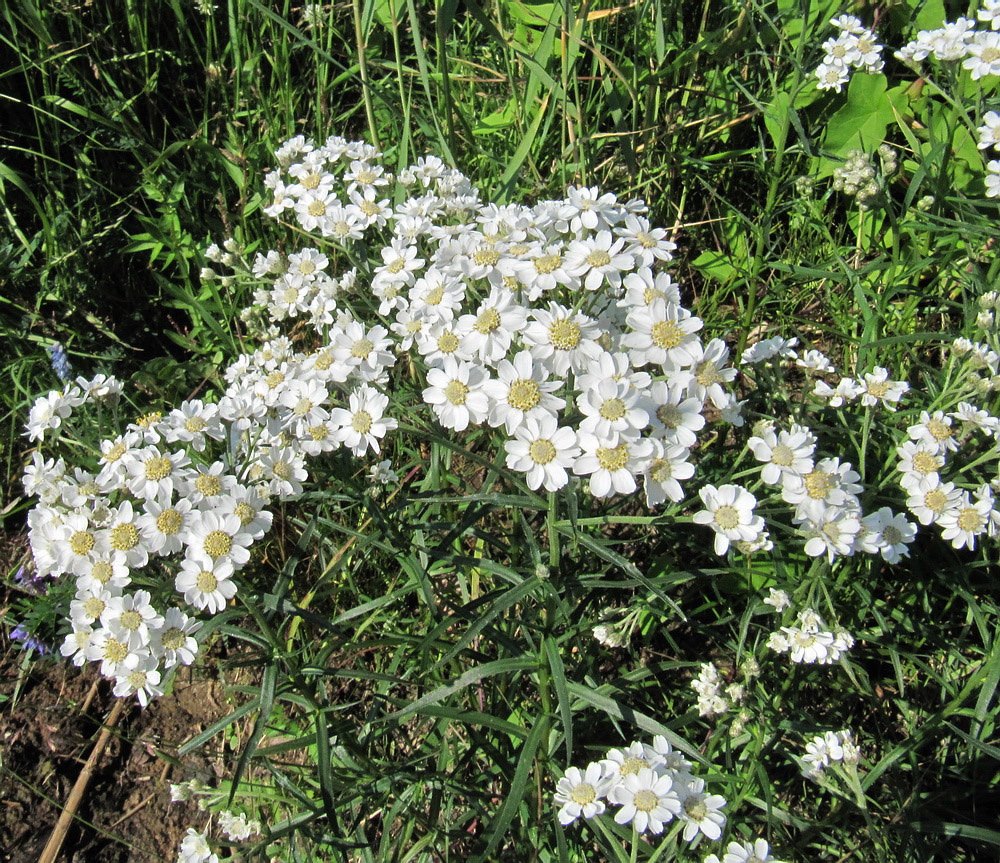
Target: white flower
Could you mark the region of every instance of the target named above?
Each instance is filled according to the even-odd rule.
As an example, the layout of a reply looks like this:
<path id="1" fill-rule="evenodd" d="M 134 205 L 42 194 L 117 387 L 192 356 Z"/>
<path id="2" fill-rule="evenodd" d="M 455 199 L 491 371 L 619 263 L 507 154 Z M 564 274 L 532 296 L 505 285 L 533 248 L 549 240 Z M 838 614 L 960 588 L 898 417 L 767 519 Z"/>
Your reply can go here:
<path id="1" fill-rule="evenodd" d="M 767 361 L 776 357 L 797 360 L 797 354 L 794 348 L 798 343 L 798 338 L 785 339 L 781 337 L 773 337 L 764 339 L 745 349 L 741 357 L 741 362 L 745 364 L 754 364 Z"/>
<path id="2" fill-rule="evenodd" d="M 527 324 L 522 334 L 522 340 L 534 359 L 542 362 L 554 375 L 565 376 L 571 369 L 578 373 L 586 371 L 590 363 L 597 359 L 603 351 L 597 341 L 601 334 L 597 322 L 583 314 L 564 307 L 551 301 L 547 310 L 536 309 L 531 312 L 533 320 Z"/>
<path id="3" fill-rule="evenodd" d="M 229 601 L 237 592 L 237 585 L 230 579 L 235 570 L 232 561 L 226 558 L 221 558 L 213 562 L 186 557 L 182 562 L 180 571 L 175 578 L 175 589 L 183 594 L 185 602 L 200 610 L 205 609 L 214 614 L 223 611 Z"/>
<path id="4" fill-rule="evenodd" d="M 814 468 L 812 457 L 815 447 L 816 439 L 808 428 L 793 424 L 789 431 L 782 430 L 776 434 L 773 430 L 762 430 L 762 434 L 749 438 L 748 445 L 756 459 L 764 464 L 761 474 L 763 481 L 772 485 L 781 483 L 785 475 L 802 478 Z"/>
<path id="5" fill-rule="evenodd" d="M 489 412 L 490 400 L 483 386 L 487 379 L 487 372 L 477 364 L 446 357 L 441 368 L 430 368 L 427 373 L 428 387 L 424 389 L 422 395 L 424 402 L 431 405 L 442 426 L 457 431 L 463 431 L 471 424 L 480 424 L 486 419 Z"/>
<path id="6" fill-rule="evenodd" d="M 769 595 L 763 602 L 773 607 L 775 611 L 779 613 L 790 605 L 790 599 L 787 593 L 783 590 L 773 588 L 769 588 Z"/>
<path id="7" fill-rule="evenodd" d="M 541 364 L 535 361 L 529 351 L 520 351 L 510 360 L 501 360 L 496 367 L 496 379 L 485 382 L 483 388 L 493 402 L 487 421 L 494 427 L 503 426 L 508 434 L 512 434 L 529 416 L 539 419 L 546 415 L 553 415 L 565 406 L 565 400 L 553 394 L 563 386 L 563 380 L 548 380 L 550 374 Z"/>
<path id="8" fill-rule="evenodd" d="M 525 473 L 528 487 L 534 491 L 543 486 L 546 491 L 555 491 L 565 486 L 568 481 L 567 469 L 572 468 L 581 452 L 576 434 L 572 429 L 558 426 L 555 415 L 544 415 L 539 417 L 528 416 L 515 430 L 513 439 L 505 442 L 507 468 Z"/>
<path id="9" fill-rule="evenodd" d="M 396 428 L 398 424 L 395 419 L 382 417 L 390 399 L 367 384 L 363 384 L 349 396 L 350 410 L 338 408 L 331 411 L 331 420 L 341 426 L 340 430 L 335 434 L 335 438 L 349 448 L 357 456 L 363 456 L 370 447 L 376 454 L 380 452 L 380 440 L 387 432 Z"/>
<path id="10" fill-rule="evenodd" d="M 970 499 L 968 492 L 963 490 L 959 494 L 958 499 L 941 513 L 937 519 L 937 523 L 942 530 L 942 538 L 951 542 L 954 548 L 959 549 L 965 547 L 974 548 L 977 536 L 987 532 L 992 520 L 992 507 L 993 501 L 991 496 L 980 497 L 974 501 Z"/>
<path id="11" fill-rule="evenodd" d="M 880 402 L 889 410 L 895 410 L 898 402 L 909 389 L 909 384 L 903 381 L 895 381 L 889 380 L 889 374 L 887 369 L 880 367 L 876 367 L 873 372 L 864 374 L 864 380 L 861 393 L 861 403 L 865 406 L 874 406 Z"/>
<path id="12" fill-rule="evenodd" d="M 673 444 L 665 445 L 657 440 L 653 440 L 654 447 L 653 458 L 644 470 L 644 484 L 647 506 L 652 507 L 660 504 L 668 499 L 676 503 L 683 499 L 685 493 L 679 481 L 690 479 L 695 473 L 695 466 L 687 460 L 691 451 L 685 447 Z"/>
<path id="13" fill-rule="evenodd" d="M 673 778 L 668 774 L 657 775 L 650 767 L 642 767 L 637 773 L 621 776 L 620 781 L 609 791 L 609 800 L 622 807 L 614 816 L 617 824 L 633 823 L 637 832 L 661 834 L 665 825 L 681 812 L 681 802 L 673 786 Z"/>
<path id="14" fill-rule="evenodd" d="M 605 774 L 601 762 L 591 762 L 583 773 L 576 767 L 568 768 L 565 775 L 557 783 L 554 798 L 556 802 L 562 804 L 558 815 L 560 823 L 565 826 L 573 822 L 578 818 L 590 819 L 604 812 L 605 806 L 603 800 L 615 783 L 615 776 Z"/>
<path id="15" fill-rule="evenodd" d="M 679 789 L 681 800 L 681 807 L 678 817 L 685 822 L 682 836 L 685 841 L 693 841 L 700 831 L 709 839 L 714 841 L 720 838 L 726 818 L 719 810 L 727 804 L 723 796 L 704 793 L 704 780 L 692 776 L 684 785 L 683 789 Z"/>
<path id="16" fill-rule="evenodd" d="M 192 828 L 188 828 L 187 833 L 181 844 L 177 863 L 218 863 L 218 856 L 211 852 L 206 836 Z"/>
<path id="17" fill-rule="evenodd" d="M 731 542 L 742 541 L 751 542 L 765 529 L 762 517 L 754 515 L 754 508 L 757 502 L 755 497 L 745 489 L 733 484 L 726 484 L 718 488 L 709 484 L 700 489 L 699 494 L 706 508 L 694 514 L 692 520 L 697 524 L 706 524 L 712 527 L 716 534 L 714 548 L 717 555 L 725 555 Z"/>
<path id="18" fill-rule="evenodd" d="M 630 439 L 621 435 L 616 441 L 598 437 L 590 433 L 580 431 L 577 440 L 584 453 L 576 460 L 573 470 L 576 475 L 590 475 L 590 492 L 596 497 L 607 497 L 613 494 L 630 494 L 636 490 L 635 476 L 644 472 L 653 454 L 653 442 L 648 439 Z"/>
<path id="19" fill-rule="evenodd" d="M 261 832 L 260 822 L 256 820 L 248 820 L 247 815 L 243 813 L 235 814 L 227 810 L 217 814 L 216 818 L 220 828 L 230 840 L 240 842 Z"/>

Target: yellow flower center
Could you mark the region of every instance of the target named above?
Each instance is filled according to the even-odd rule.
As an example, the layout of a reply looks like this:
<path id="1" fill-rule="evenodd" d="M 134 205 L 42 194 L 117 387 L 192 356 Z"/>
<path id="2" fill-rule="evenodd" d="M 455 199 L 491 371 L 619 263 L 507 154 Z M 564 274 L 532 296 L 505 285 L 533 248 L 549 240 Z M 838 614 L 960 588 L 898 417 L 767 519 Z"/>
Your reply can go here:
<path id="1" fill-rule="evenodd" d="M 87 554 L 94 548 L 95 542 L 93 535 L 86 531 L 77 531 L 71 537 L 69 543 L 71 551 L 77 555 L 83 555 Z"/>
<path id="2" fill-rule="evenodd" d="M 581 336 L 580 327 L 573 321 L 569 319 L 561 319 L 552 323 L 549 328 L 550 343 L 557 349 L 569 351 L 575 349 L 579 343 Z"/>
<path id="3" fill-rule="evenodd" d="M 312 190 L 319 187 L 321 180 L 321 175 L 314 172 L 301 179 L 300 184 L 307 190 Z"/>
<path id="4" fill-rule="evenodd" d="M 549 254 L 533 258 L 533 264 L 536 270 L 540 274 L 549 274 L 558 269 L 561 264 L 561 255 L 557 254 Z"/>
<path id="5" fill-rule="evenodd" d="M 454 333 L 447 331 L 440 335 L 437 342 L 438 348 L 442 353 L 449 354 L 454 353 L 460 345 L 460 340 Z"/>
<path id="6" fill-rule="evenodd" d="M 285 376 L 281 371 L 274 371 L 266 376 L 265 383 L 269 389 L 274 389 L 284 382 Z"/>
<path id="7" fill-rule="evenodd" d="M 136 421 L 136 425 L 144 429 L 147 429 L 162 419 L 162 414 L 159 412 L 153 412 L 140 416 Z"/>
<path id="8" fill-rule="evenodd" d="M 256 517 L 257 511 L 251 506 L 245 502 L 241 502 L 236 505 L 234 512 L 237 517 L 238 517 L 242 525 L 245 526 L 251 522 Z"/>
<path id="9" fill-rule="evenodd" d="M 831 480 L 831 475 L 819 469 L 815 469 L 804 477 L 804 482 L 807 493 L 811 498 L 819 500 L 824 499 L 834 486 Z"/>
<path id="10" fill-rule="evenodd" d="M 715 523 L 724 530 L 731 530 L 737 527 L 739 523 L 739 513 L 737 509 L 730 505 L 723 505 L 716 510 L 714 516 Z"/>
<path id="11" fill-rule="evenodd" d="M 303 416 L 309 413 L 313 409 L 314 403 L 309 399 L 304 397 L 299 399 L 299 400 L 293 408 L 292 413 L 298 416 Z"/>
<path id="12" fill-rule="evenodd" d="M 588 783 L 582 783 L 574 787 L 570 793 L 570 797 L 573 802 L 583 806 L 593 803 L 596 799 L 596 789 Z"/>
<path id="13" fill-rule="evenodd" d="M 145 465 L 145 473 L 147 480 L 157 482 L 165 478 L 170 475 L 172 468 L 172 464 L 170 459 L 166 457 L 153 457 L 148 460 Z"/>
<path id="14" fill-rule="evenodd" d="M 882 398 L 889 392 L 889 384 L 885 382 L 872 382 L 867 384 L 867 393 L 877 398 Z"/>
<path id="15" fill-rule="evenodd" d="M 168 650 L 177 650 L 185 645 L 186 641 L 186 634 L 180 629 L 174 627 L 162 632 L 161 642 L 164 648 Z"/>
<path id="16" fill-rule="evenodd" d="M 682 412 L 677 405 L 669 404 L 665 404 L 657 408 L 656 413 L 657 418 L 664 427 L 670 429 L 676 429 L 683 417 Z"/>
<path id="17" fill-rule="evenodd" d="M 659 801 L 659 797 L 653 791 L 646 789 L 642 789 L 633 796 L 633 804 L 638 811 L 651 812 L 657 805 Z"/>
<path id="18" fill-rule="evenodd" d="M 935 440 L 940 441 L 948 440 L 952 436 L 951 427 L 946 424 L 942 421 L 938 419 L 932 419 L 927 424 L 927 429 Z"/>
<path id="19" fill-rule="evenodd" d="M 128 551 L 135 547 L 139 542 L 140 537 L 137 529 L 132 523 L 124 523 L 117 526 L 111 530 L 110 539 L 112 547 L 121 551 Z"/>
<path id="20" fill-rule="evenodd" d="M 142 617 L 139 612 L 135 611 L 133 608 L 122 612 L 119 617 L 119 621 L 122 627 L 129 631 L 136 631 L 142 623 Z"/>
<path id="21" fill-rule="evenodd" d="M 777 465 L 787 467 L 792 465 L 794 458 L 794 451 L 786 444 L 780 443 L 773 448 L 771 456 L 771 462 Z"/>
<path id="22" fill-rule="evenodd" d="M 444 288 L 441 286 L 437 286 L 426 293 L 425 300 L 426 304 L 431 305 L 436 305 L 440 304 L 444 296 Z"/>
<path id="23" fill-rule="evenodd" d="M 703 795 L 691 795 L 685 799 L 683 806 L 686 813 L 693 821 L 699 822 L 705 819 L 708 813 L 708 809 L 703 799 Z"/>
<path id="24" fill-rule="evenodd" d="M 156 522 L 157 528 L 160 532 L 166 535 L 174 535 L 181 529 L 183 522 L 183 517 L 180 511 L 170 508 L 162 511 L 157 518 Z"/>
<path id="25" fill-rule="evenodd" d="M 113 567 L 108 561 L 97 561 L 91 569 L 91 577 L 101 584 L 107 584 L 113 575 Z"/>
<path id="26" fill-rule="evenodd" d="M 104 658 L 112 663 L 117 663 L 121 662 L 127 657 L 129 652 L 126 644 L 110 636 L 106 641 L 103 650 Z"/>
<path id="27" fill-rule="evenodd" d="M 86 616 L 96 620 L 104 611 L 106 607 L 106 603 L 98 597 L 94 596 L 90 596 L 83 602 L 83 609 Z"/>
<path id="28" fill-rule="evenodd" d="M 536 463 L 542 465 L 546 465 L 555 459 L 557 454 L 556 448 L 549 439 L 537 439 L 529 445 L 529 457 Z"/>
<path id="29" fill-rule="evenodd" d="M 371 415 L 366 410 L 359 410 L 352 415 L 351 426 L 354 431 L 360 434 L 366 434 L 371 430 L 373 423 Z"/>
<path id="30" fill-rule="evenodd" d="M 650 766 L 642 759 L 634 757 L 630 757 L 624 760 L 619 771 L 620 775 L 624 776 L 636 774 L 643 768 Z"/>
<path id="31" fill-rule="evenodd" d="M 194 483 L 196 490 L 204 496 L 213 496 L 218 495 L 221 491 L 222 486 L 220 477 L 213 474 L 199 474 Z"/>
<path id="32" fill-rule="evenodd" d="M 463 405 L 466 401 L 467 396 L 470 388 L 460 381 L 452 379 L 444 389 L 445 396 L 452 405 Z"/>
<path id="33" fill-rule="evenodd" d="M 657 459 L 652 464 L 650 468 L 650 475 L 654 481 L 661 484 L 669 480 L 673 477 L 672 466 L 671 462 L 666 459 Z"/>
<path id="34" fill-rule="evenodd" d="M 386 270 L 391 274 L 398 274 L 404 269 L 406 262 L 404 258 L 396 258 L 386 266 Z"/>
<path id="35" fill-rule="evenodd" d="M 622 443 L 617 446 L 612 448 L 606 447 L 599 447 L 596 452 L 596 456 L 601 467 L 610 472 L 618 471 L 624 468 L 627 463 L 629 454 L 626 443 Z"/>
<path id="36" fill-rule="evenodd" d="M 624 402 L 620 399 L 616 397 L 614 398 L 606 399 L 602 404 L 598 412 L 602 418 L 609 421 L 615 421 L 624 417 L 626 413 L 626 408 Z"/>
<path id="37" fill-rule="evenodd" d="M 948 496 L 941 488 L 936 488 L 928 491 L 924 497 L 924 503 L 927 508 L 938 514 L 942 512 L 947 503 Z"/>
<path id="38" fill-rule="evenodd" d="M 203 593 L 212 593 L 216 591 L 218 587 L 218 580 L 209 570 L 201 570 L 196 579 L 196 586 L 199 591 Z"/>
<path id="39" fill-rule="evenodd" d="M 881 534 L 886 543 L 893 546 L 900 544 L 903 540 L 903 534 L 893 525 L 889 524 L 882 528 Z"/>
<path id="40" fill-rule="evenodd" d="M 973 533 L 978 531 L 982 528 L 983 522 L 981 513 L 975 508 L 969 507 L 963 509 L 960 513 L 957 519 L 957 525 L 961 530 Z"/>
<path id="41" fill-rule="evenodd" d="M 655 322 L 651 328 L 651 337 L 654 343 L 661 349 L 668 350 L 677 347 L 682 341 L 685 335 L 682 329 L 675 320 L 666 320 Z"/>
<path id="42" fill-rule="evenodd" d="M 940 465 L 938 458 L 934 455 L 924 450 L 918 450 L 913 457 L 912 464 L 915 471 L 925 474 L 933 473 L 937 471 Z"/>
<path id="43" fill-rule="evenodd" d="M 109 463 L 117 461 L 127 452 L 127 446 L 123 441 L 119 441 L 112 446 L 103 454 L 102 458 L 104 461 Z"/>
<path id="44" fill-rule="evenodd" d="M 214 560 L 227 554 L 231 551 L 232 545 L 232 537 L 224 531 L 220 530 L 215 530 L 208 533 L 205 538 L 203 545 L 205 552 Z"/>
<path id="45" fill-rule="evenodd" d="M 184 423 L 185 430 L 192 433 L 197 433 L 202 431 L 207 427 L 207 423 L 202 418 L 195 416 L 187 418 Z"/>
<path id="46" fill-rule="evenodd" d="M 518 379 L 512 383 L 508 391 L 507 401 L 513 407 L 522 411 L 529 411 L 539 404 L 541 397 L 541 390 L 537 382 L 531 379 Z"/>
<path id="47" fill-rule="evenodd" d="M 317 199 L 310 202 L 307 207 L 308 214 L 314 217 L 319 217 L 325 215 L 327 210 L 327 204 L 322 200 Z"/>
<path id="48" fill-rule="evenodd" d="M 610 264 L 612 259 L 606 250 L 598 249 L 593 251 L 587 256 L 586 261 L 591 267 L 596 268 L 604 267 Z"/>
<path id="49" fill-rule="evenodd" d="M 500 260 L 500 253 L 494 248 L 488 246 L 484 246 L 476 250 L 472 256 L 473 260 L 477 265 L 484 266 L 493 266 Z"/>
<path id="50" fill-rule="evenodd" d="M 302 259 L 298 265 L 298 270 L 301 275 L 312 275 L 316 270 L 316 264 L 310 259 Z"/>
<path id="51" fill-rule="evenodd" d="M 327 427 L 324 425 L 316 425 L 308 428 L 307 433 L 312 440 L 317 442 L 323 440 L 327 437 L 328 431 Z"/>
<path id="52" fill-rule="evenodd" d="M 707 387 L 717 383 L 721 380 L 717 366 L 712 360 L 704 360 L 695 367 L 695 378 L 699 385 Z"/>
<path id="53" fill-rule="evenodd" d="M 497 329 L 501 322 L 501 315 L 494 309 L 486 309 L 478 315 L 474 328 L 478 332 L 485 335 Z"/>
<path id="54" fill-rule="evenodd" d="M 293 474 L 293 470 L 287 461 L 278 461 L 272 465 L 272 473 L 279 479 L 285 481 L 289 480 Z"/>

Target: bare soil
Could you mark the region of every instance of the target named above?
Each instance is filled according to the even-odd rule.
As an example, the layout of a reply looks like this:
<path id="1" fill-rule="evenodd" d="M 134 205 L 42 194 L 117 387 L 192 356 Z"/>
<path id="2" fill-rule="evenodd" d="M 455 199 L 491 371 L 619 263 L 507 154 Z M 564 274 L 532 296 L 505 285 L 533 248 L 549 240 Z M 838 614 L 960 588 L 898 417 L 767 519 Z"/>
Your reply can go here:
<path id="1" fill-rule="evenodd" d="M 169 784 L 196 777 L 214 786 L 223 769 L 223 756 L 213 757 L 203 749 L 185 757 L 182 767 L 175 757 L 178 746 L 233 709 L 221 684 L 203 671 L 182 669 L 175 679 L 172 694 L 143 708 L 130 698 L 95 769 L 56 861 L 65 863 L 174 863 L 180 841 L 189 826 L 202 828 L 207 816 L 192 803 L 171 803 Z M 111 682 L 101 679 L 92 663 L 80 669 L 64 661 L 25 662 L 20 645 L 3 642 L 0 651 L 0 727 L 0 860 L 4 863 L 35 863 L 44 849 L 75 784 L 117 699 L 111 693 Z"/>

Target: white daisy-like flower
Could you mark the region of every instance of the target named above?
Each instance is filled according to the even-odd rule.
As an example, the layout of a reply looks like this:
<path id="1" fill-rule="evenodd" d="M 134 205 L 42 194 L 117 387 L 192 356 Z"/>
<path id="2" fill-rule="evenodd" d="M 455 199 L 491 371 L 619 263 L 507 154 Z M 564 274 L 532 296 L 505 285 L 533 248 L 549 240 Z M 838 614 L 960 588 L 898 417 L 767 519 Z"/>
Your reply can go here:
<path id="1" fill-rule="evenodd" d="M 630 439 L 622 435 L 615 440 L 604 439 L 590 433 L 581 431 L 578 435 L 578 441 L 584 453 L 574 463 L 573 472 L 582 476 L 589 475 L 590 493 L 600 498 L 616 494 L 630 494 L 636 490 L 636 475 L 643 473 L 651 460 L 654 451 L 653 442 L 648 439 Z"/>
<path id="2" fill-rule="evenodd" d="M 388 432 L 398 427 L 396 419 L 384 417 L 383 413 L 389 402 L 388 397 L 366 384 L 363 384 L 349 396 L 349 409 L 338 408 L 331 411 L 331 420 L 341 427 L 334 437 L 352 450 L 355 456 L 362 456 L 370 449 L 376 453 L 380 453 L 380 441 Z"/>
<path id="3" fill-rule="evenodd" d="M 697 434 L 705 425 L 705 419 L 701 412 L 704 406 L 703 400 L 691 395 L 685 386 L 670 385 L 665 381 L 655 381 L 648 390 L 651 434 L 661 439 L 667 444 L 675 444 L 691 449 L 697 442 Z"/>
<path id="4" fill-rule="evenodd" d="M 164 619 L 150 603 L 150 592 L 138 589 L 133 595 L 126 594 L 108 599 L 100 617 L 101 624 L 109 630 L 132 650 L 148 645 L 150 641 L 150 630 L 155 630 L 163 625 Z"/>
<path id="5" fill-rule="evenodd" d="M 764 603 L 773 607 L 776 612 L 780 613 L 791 604 L 788 593 L 783 590 L 773 588 L 769 588 L 769 596 L 763 600 Z"/>
<path id="6" fill-rule="evenodd" d="M 880 403 L 890 411 L 894 411 L 897 404 L 909 390 L 909 384 L 904 381 L 898 381 L 890 380 L 888 370 L 882 367 L 877 367 L 870 373 L 864 373 L 861 394 L 861 403 L 865 406 L 874 406 Z"/>
<path id="7" fill-rule="evenodd" d="M 926 443 L 936 448 L 939 452 L 952 451 L 958 451 L 958 443 L 954 436 L 952 426 L 952 419 L 939 410 L 930 415 L 927 411 L 921 411 L 919 423 L 908 427 L 907 433 L 911 440 Z"/>
<path id="8" fill-rule="evenodd" d="M 966 547 L 974 549 L 977 537 L 987 532 L 992 520 L 992 497 L 982 497 L 972 500 L 967 491 L 961 490 L 958 499 L 938 516 L 937 523 L 942 531 L 942 538 L 951 542 L 954 548 L 959 549 Z"/>
<path id="9" fill-rule="evenodd" d="M 780 484 L 785 474 L 795 477 L 803 477 L 814 468 L 812 456 L 815 449 L 816 439 L 808 428 L 793 424 L 789 430 L 782 430 L 776 433 L 773 429 L 764 429 L 760 435 L 752 436 L 748 441 L 748 445 L 757 460 L 763 463 L 761 474 L 763 481 L 772 485 Z"/>
<path id="10" fill-rule="evenodd" d="M 181 568 L 175 578 L 175 589 L 184 596 L 185 602 L 197 609 L 214 614 L 224 610 L 228 602 L 237 593 L 237 585 L 231 580 L 235 570 L 232 561 L 227 558 L 220 558 L 214 561 L 208 561 L 185 557 L 181 564 Z"/>
<path id="11" fill-rule="evenodd" d="M 571 369 L 578 373 L 586 370 L 590 363 L 598 358 L 603 351 L 597 340 L 601 334 L 597 322 L 583 314 L 564 307 L 554 302 L 549 302 L 547 310 L 536 309 L 531 312 L 532 319 L 522 332 L 522 341 L 534 357 L 558 376 L 565 376 Z"/>
<path id="12" fill-rule="evenodd" d="M 163 662 L 164 668 L 169 669 L 179 664 L 189 665 L 193 663 L 198 651 L 198 644 L 194 636 L 202 625 L 201 621 L 190 617 L 178 608 L 173 607 L 167 610 L 161 626 L 151 631 L 150 648 L 152 655 Z"/>
<path id="13" fill-rule="evenodd" d="M 534 491 L 543 486 L 546 491 L 557 491 L 568 483 L 568 469 L 572 468 L 581 452 L 576 442 L 576 434 L 571 428 L 559 427 L 556 416 L 547 414 L 539 417 L 528 417 L 515 429 L 514 438 L 505 442 L 507 468 L 525 473 L 528 487 Z"/>
<path id="14" fill-rule="evenodd" d="M 637 368 L 650 363 L 661 365 L 668 361 L 681 366 L 693 366 L 705 356 L 697 333 L 703 328 L 703 321 L 679 305 L 668 304 L 665 300 L 655 299 L 652 303 L 632 308 L 627 315 L 626 324 L 630 331 L 621 340 L 622 347 L 628 350 L 631 361 Z"/>
<path id="15" fill-rule="evenodd" d="M 609 439 L 618 434 L 634 436 L 649 424 L 649 414 L 646 408 L 646 400 L 641 392 L 633 387 L 628 380 L 605 378 L 579 393 L 576 400 L 577 406 L 584 416 L 579 425 L 580 431 L 587 432 Z"/>
<path id="16" fill-rule="evenodd" d="M 250 559 L 249 547 L 253 541 L 251 534 L 245 530 L 239 518 L 234 514 L 225 514 L 215 510 L 201 512 L 200 516 L 188 530 L 185 538 L 186 546 L 186 559 L 209 566 L 222 560 L 230 560 L 235 567 L 244 566 Z"/>
<path id="17" fill-rule="evenodd" d="M 709 525 L 715 532 L 714 550 L 717 555 L 721 556 L 726 554 L 732 542 L 740 541 L 751 542 L 764 530 L 764 520 L 753 513 L 757 500 L 750 492 L 740 486 L 732 484 L 725 484 L 717 488 L 708 484 L 698 491 L 705 508 L 695 513 L 692 519 L 694 523 Z"/>
<path id="18" fill-rule="evenodd" d="M 731 382 L 737 377 L 736 368 L 726 366 L 730 350 L 721 339 L 713 339 L 703 346 L 699 345 L 691 371 L 693 375 L 690 385 L 690 394 L 703 400 L 708 399 L 720 410 L 727 407 L 730 401 L 729 396 L 723 388 L 723 384 Z"/>
<path id="19" fill-rule="evenodd" d="M 557 803 L 562 804 L 558 814 L 560 824 L 566 826 L 580 818 L 589 819 L 606 811 L 604 799 L 615 783 L 616 779 L 613 775 L 606 775 L 600 762 L 591 762 L 583 772 L 577 767 L 569 767 L 565 774 L 557 783 L 554 798 Z"/>
<path id="20" fill-rule="evenodd" d="M 824 353 L 818 350 L 812 349 L 804 351 L 794 362 L 796 366 L 809 372 L 820 373 L 834 373 L 835 369 L 832 363 Z"/>
<path id="21" fill-rule="evenodd" d="M 656 506 L 666 501 L 679 502 L 684 498 L 684 492 L 680 482 L 691 478 L 695 472 L 695 466 L 687 460 L 691 450 L 676 444 L 664 444 L 658 440 L 653 440 L 654 446 L 653 456 L 643 473 L 647 507 Z"/>
<path id="22" fill-rule="evenodd" d="M 145 656 L 133 667 L 123 673 L 116 676 L 116 682 L 113 689 L 113 694 L 118 697 L 126 697 L 135 694 L 142 708 L 147 706 L 151 698 L 155 698 L 163 695 L 163 689 L 160 685 L 161 675 L 157 665 L 157 660 L 151 656 Z"/>
<path id="23" fill-rule="evenodd" d="M 663 832 L 664 825 L 680 814 L 682 805 L 674 786 L 673 777 L 666 773 L 659 775 L 647 766 L 637 772 L 619 777 L 619 781 L 611 789 L 608 796 L 611 801 L 622 808 L 614 815 L 617 824 L 632 823 L 638 833 L 650 832 L 657 835 Z"/>
<path id="24" fill-rule="evenodd" d="M 927 488 L 922 489 L 918 486 L 910 489 L 906 504 L 908 510 L 917 518 L 921 525 L 928 525 L 939 520 L 945 512 L 954 508 L 958 503 L 961 497 L 961 491 L 951 482 L 942 482 L 937 478 L 929 482 Z"/>
<path id="25" fill-rule="evenodd" d="M 726 805 L 726 801 L 721 795 L 704 793 L 704 779 L 691 777 L 678 789 L 681 805 L 678 818 L 684 822 L 682 836 L 685 841 L 692 842 L 700 832 L 713 842 L 719 839 L 726 821 L 725 815 L 720 810 Z"/>
<path id="26" fill-rule="evenodd" d="M 101 663 L 100 672 L 104 677 L 111 678 L 126 674 L 140 664 L 149 654 L 148 648 L 142 647 L 134 650 L 130 649 L 126 641 L 118 638 L 106 627 L 95 629 L 86 652 L 88 660 Z"/>
<path id="27" fill-rule="evenodd" d="M 854 552 L 854 543 L 861 530 L 860 511 L 849 499 L 847 506 L 827 505 L 821 512 L 810 514 L 807 518 L 796 517 L 793 521 L 798 524 L 806 537 L 805 553 L 813 558 L 826 554 L 831 564 L 837 556 L 851 556 Z"/>
<path id="28" fill-rule="evenodd" d="M 977 31 L 967 43 L 968 56 L 964 59 L 962 65 L 964 69 L 969 70 L 972 80 L 978 80 L 985 75 L 1000 76 L 1000 33 Z"/>
<path id="29" fill-rule="evenodd" d="M 624 252 L 625 238 L 617 238 L 608 230 L 600 230 L 584 239 L 572 240 L 565 252 L 564 267 L 569 274 L 580 279 L 584 290 L 594 292 L 606 283 L 613 289 L 617 289 L 622 283 L 622 273 L 633 268 L 635 263 L 632 255 Z"/>
<path id="30" fill-rule="evenodd" d="M 922 440 L 918 442 L 908 441 L 895 448 L 899 459 L 895 468 L 901 473 L 900 484 L 906 491 L 925 490 L 935 486 L 939 483 L 939 473 L 945 463 L 944 451 L 940 449 L 936 441 Z"/>
<path id="31" fill-rule="evenodd" d="M 537 420 L 546 415 L 553 415 L 566 406 L 565 400 L 553 394 L 564 385 L 562 380 L 549 380 L 549 371 L 540 363 L 535 361 L 530 351 L 520 351 L 510 360 L 501 360 L 496 367 L 496 378 L 485 382 L 482 387 L 492 401 L 488 419 L 489 424 L 494 427 L 503 426 L 508 434 L 513 434 L 529 415 Z"/>
<path id="32" fill-rule="evenodd" d="M 479 424 L 486 420 L 490 409 L 490 400 L 484 385 L 488 379 L 487 371 L 480 365 L 447 357 L 441 367 L 430 368 L 427 373 L 427 386 L 422 393 L 423 401 L 430 405 L 443 427 L 463 432 L 470 424 Z"/>
<path id="33" fill-rule="evenodd" d="M 917 527 L 907 520 L 903 513 L 894 513 L 889 507 L 883 507 L 862 519 L 862 530 L 861 535 L 862 549 L 870 553 L 879 553 L 889 564 L 896 564 L 904 557 L 909 556 L 909 545 L 916 539 Z"/>
<path id="34" fill-rule="evenodd" d="M 798 343 L 798 338 L 787 339 L 780 337 L 771 337 L 757 342 L 744 350 L 740 360 L 744 364 L 754 364 L 768 361 L 775 358 L 796 360 L 798 355 L 794 349 Z"/>

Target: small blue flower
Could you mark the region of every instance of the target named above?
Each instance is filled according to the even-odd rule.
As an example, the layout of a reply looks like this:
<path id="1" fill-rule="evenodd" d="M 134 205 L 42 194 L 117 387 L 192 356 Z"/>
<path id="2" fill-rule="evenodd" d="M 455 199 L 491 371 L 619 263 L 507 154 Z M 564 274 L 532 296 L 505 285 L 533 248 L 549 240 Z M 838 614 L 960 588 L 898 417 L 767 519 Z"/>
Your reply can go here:
<path id="1" fill-rule="evenodd" d="M 46 348 L 50 356 L 51 364 L 53 370 L 60 380 L 65 381 L 69 381 L 72 370 L 66 353 L 64 347 L 58 342 L 56 342 Z"/>
<path id="2" fill-rule="evenodd" d="M 10 632 L 10 640 L 22 643 L 22 649 L 32 649 L 43 655 L 50 653 L 50 648 L 41 641 L 30 634 L 23 624 L 19 624 Z"/>

